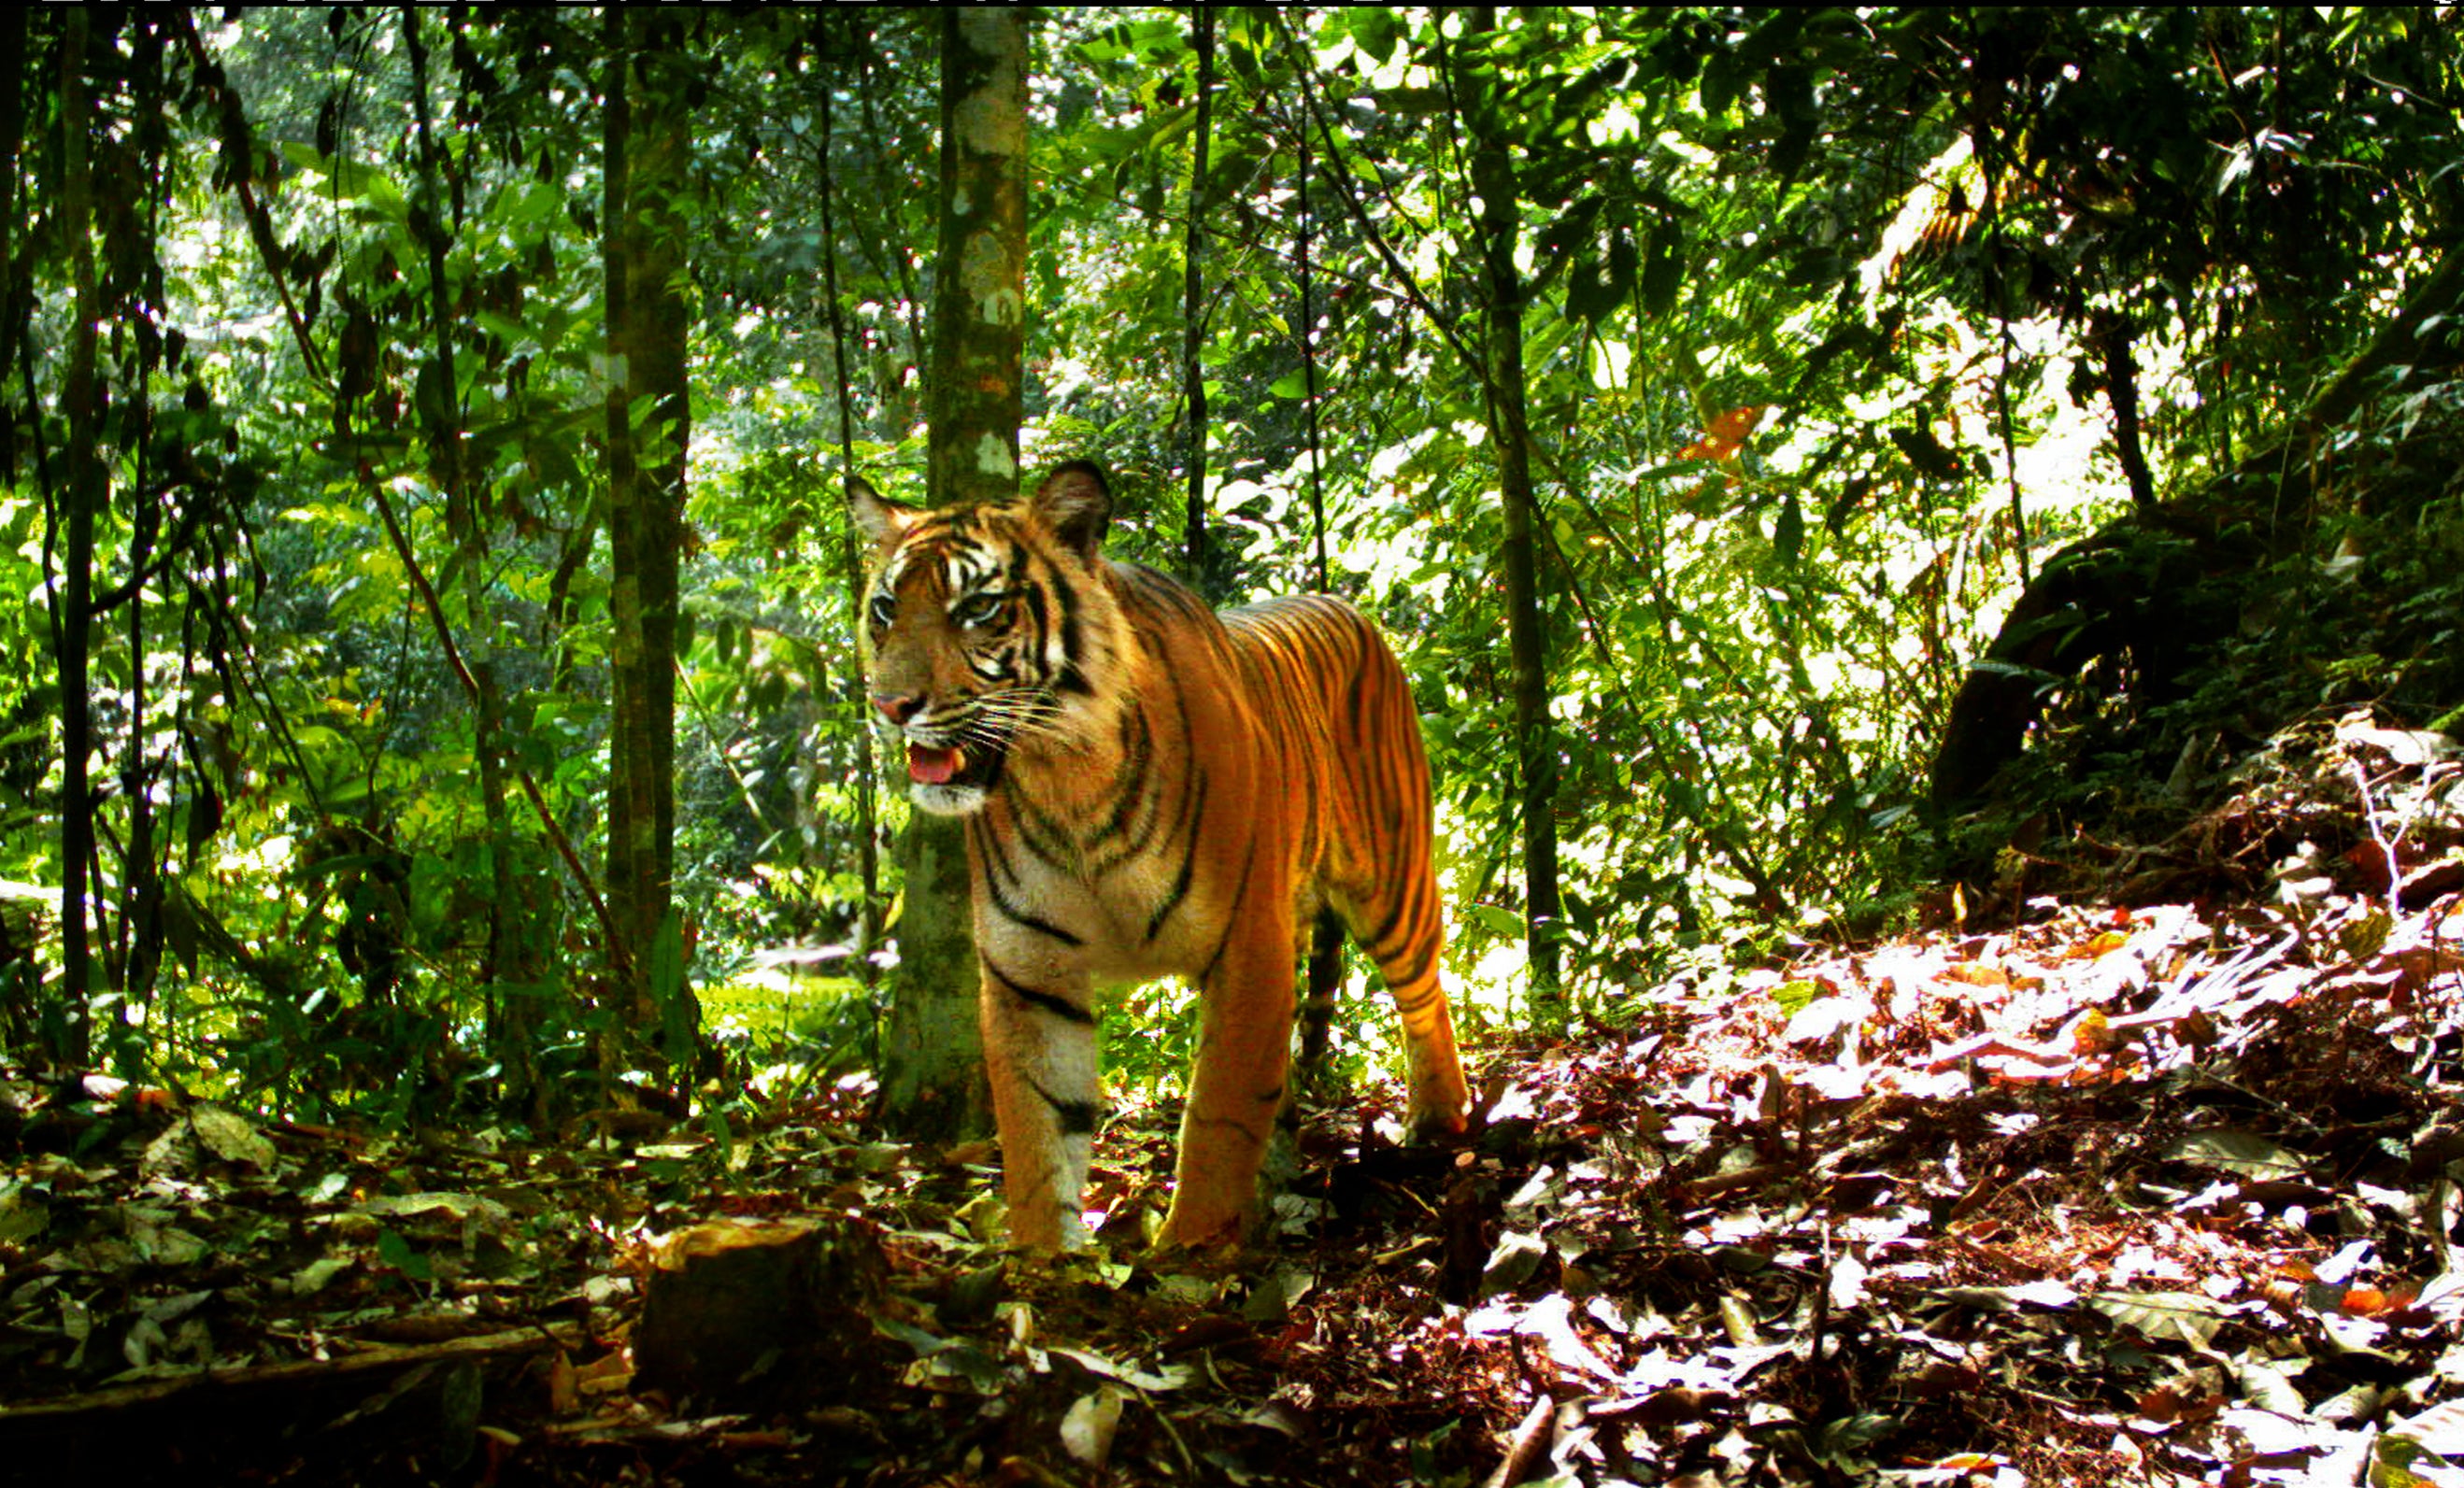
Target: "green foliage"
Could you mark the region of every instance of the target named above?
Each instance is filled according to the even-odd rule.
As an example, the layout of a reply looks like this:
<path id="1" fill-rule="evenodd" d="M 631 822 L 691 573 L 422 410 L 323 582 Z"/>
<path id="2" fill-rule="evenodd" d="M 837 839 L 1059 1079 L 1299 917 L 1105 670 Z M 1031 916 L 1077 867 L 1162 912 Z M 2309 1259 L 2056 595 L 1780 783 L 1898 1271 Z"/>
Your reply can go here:
<path id="1" fill-rule="evenodd" d="M 1510 119 L 1533 236 L 1532 394 L 1551 451 L 1552 688 L 1565 721 L 1568 910 L 1593 988 L 1640 982 L 1695 940 L 1830 918 L 1870 929 L 1932 850 L 1916 816 L 1935 730 L 2023 537 L 2039 550 L 2087 531 L 2122 483 L 2043 445 L 2079 446 L 2073 401 L 2106 396 L 2096 315 L 2120 307 L 2134 345 L 2189 372 L 2149 388 L 2163 476 L 2193 477 L 2301 401 L 2299 380 L 2226 383 L 2237 357 L 2347 356 L 2365 319 L 2323 319 L 2294 294 L 2253 299 L 2261 283 L 2385 284 L 2392 248 L 2447 209 L 2432 190 L 2453 120 L 2418 103 L 2423 62 L 2365 86 L 2345 62 L 2434 39 L 2435 67 L 2453 67 L 2452 36 L 2392 13 L 2238 18 L 2182 12 L 1663 11 L 1523 13 L 1475 49 L 1440 17 L 1374 11 L 1244 21 L 1262 75 L 1229 127 L 1262 136 L 1228 148 L 1226 300 L 1206 354 L 1232 408 L 1218 456 L 1265 518 L 1241 555 L 1251 593 L 1291 582 L 1295 369 L 1290 229 L 1300 139 L 1319 150 L 1311 204 L 1322 251 L 1359 265 L 1319 314 L 1331 438 L 1328 503 L 1349 587 L 1380 611 L 1406 646 L 1454 822 L 1460 960 L 1517 932 L 1494 556 L 1502 539 L 1461 318 L 1472 303 L 1460 153 L 1439 101 Z M 1128 319 L 1106 304 L 1089 333 L 1158 343 L 1174 312 L 1158 157 L 1180 119 L 1160 109 L 1114 125 L 1093 107 L 1053 145 L 1059 185 L 1104 188 L 1150 230 L 1123 249 L 1143 277 Z M 1188 62 L 1175 32 L 1107 30 L 1075 54 L 1132 97 L 1163 98 L 1157 68 Z M 2326 236 L 2277 214 L 2286 195 L 2324 191 L 2371 223 Z M 2388 183 L 2377 195 L 2343 188 L 2359 173 Z M 2303 127 L 2248 133 L 2259 114 Z"/>
<path id="2" fill-rule="evenodd" d="M 1321 515 L 1336 588 L 1380 617 L 1413 677 L 1439 777 L 1456 970 L 1479 1021 L 1515 1017 L 1524 919 L 1496 485 L 1476 326 L 1485 300 L 1464 131 L 1476 120 L 1512 142 L 1520 218 L 1571 985 L 1584 1005 L 1818 928 L 1863 932 L 1906 910 L 1938 849 L 1918 808 L 1955 689 L 2025 576 L 2131 501 L 2137 457 L 2160 495 L 2238 468 L 2352 358 L 2455 221 L 2454 24 L 2424 10 L 1514 10 L 1475 36 L 1456 12 L 1345 7 L 1220 13 L 1200 333 L 1220 587 L 1239 599 L 1313 586 Z M 584 11 L 275 11 L 116 16 L 89 58 L 99 163 L 143 186 L 62 221 L 55 18 L 32 24 L 0 425 L 0 582 L 31 602 L 0 608 L 0 879 L 57 894 L 62 875 L 55 593 L 73 232 L 87 232 L 100 266 L 108 499 L 97 521 L 95 676 L 100 1053 L 131 1070 L 317 1117 L 506 1106 L 531 1119 L 610 1099 L 625 1067 L 596 1051 L 635 1015 L 601 1001 L 611 602 L 605 553 L 602 25 Z M 693 399 L 677 751 L 676 918 L 647 951 L 663 1010 L 715 995 L 765 946 L 848 946 L 848 979 L 754 1027 L 755 1062 L 869 1060 L 872 938 L 898 885 L 864 857 L 903 817 L 874 791 L 848 614 L 841 465 L 919 496 L 937 120 L 930 17 L 781 11 L 697 17 L 673 58 L 694 116 L 688 222 Z M 1060 10 L 1037 33 L 1026 465 L 1090 453 L 1119 472 L 1115 552 L 1171 567 L 1183 547 L 1179 276 L 1197 79 L 1185 13 Z M 2338 515 L 2327 536 L 2260 571 L 2295 592 L 2263 641 L 2234 629 L 2102 770 L 2144 779 L 2238 702 L 2263 644 L 2282 689 L 2453 716 L 2458 536 L 2451 501 Z M 0 945 L 0 1035 L 22 1051 L 85 1008 Z M 2428 370 L 2384 395 L 2424 425 L 2452 416 Z M 420 151 L 408 53 L 424 43 L 436 159 Z M 2359 620 L 2380 661 L 2343 666 L 2329 626 Z M 2374 566 L 2352 575 L 2320 565 L 2346 536 Z M 2092 677 L 2070 685 L 2084 728 L 2106 704 Z M 1177 1069 L 1177 1046 L 1141 1041 L 1112 1052 Z"/>

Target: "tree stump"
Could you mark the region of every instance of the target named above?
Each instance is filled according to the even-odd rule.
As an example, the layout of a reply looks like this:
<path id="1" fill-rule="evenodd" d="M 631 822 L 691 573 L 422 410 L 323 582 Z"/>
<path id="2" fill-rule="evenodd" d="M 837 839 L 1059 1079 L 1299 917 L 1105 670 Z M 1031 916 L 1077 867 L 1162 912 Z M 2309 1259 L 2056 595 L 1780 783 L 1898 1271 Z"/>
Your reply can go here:
<path id="1" fill-rule="evenodd" d="M 649 1258 L 643 1317 L 634 1339 L 635 1388 L 732 1406 L 743 1406 L 845 1383 L 849 1368 L 872 1354 L 871 1309 L 882 1294 L 889 1267 L 875 1232 L 854 1219 L 827 1218 L 718 1220 L 686 1229 L 652 1244 Z"/>

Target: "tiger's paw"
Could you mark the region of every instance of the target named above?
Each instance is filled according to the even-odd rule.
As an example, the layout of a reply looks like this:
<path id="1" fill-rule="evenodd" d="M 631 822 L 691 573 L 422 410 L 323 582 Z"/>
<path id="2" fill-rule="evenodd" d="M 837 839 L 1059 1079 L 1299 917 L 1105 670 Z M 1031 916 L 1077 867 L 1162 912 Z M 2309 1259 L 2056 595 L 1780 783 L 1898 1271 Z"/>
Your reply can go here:
<path id="1" fill-rule="evenodd" d="M 1442 1144 L 1461 1138 L 1471 1129 L 1469 1093 L 1458 1083 L 1450 1089 L 1417 1089 L 1406 1112 L 1406 1124 L 1415 1141 Z"/>
<path id="2" fill-rule="evenodd" d="M 1241 1209 L 1227 1213 L 1175 1203 L 1149 1246 L 1150 1256 L 1198 1252 L 1229 1252 L 1238 1249 L 1250 1229 L 1250 1214 Z"/>
<path id="3" fill-rule="evenodd" d="M 1407 1044 L 1406 1083 L 1409 1093 L 1405 1124 L 1416 1141 L 1441 1143 L 1463 1134 L 1474 1127 L 1475 1100 L 1451 1038 Z M 1491 1091 L 1482 1105 L 1495 1098 Z"/>
<path id="4" fill-rule="evenodd" d="M 1009 1211 L 1005 1227 L 1009 1248 L 1033 1254 L 1051 1255 L 1083 1252 L 1091 1246 L 1090 1235 L 1081 1216 L 1073 1210 L 1055 1205 L 1035 1205 L 1032 1211 L 1014 1207 Z"/>

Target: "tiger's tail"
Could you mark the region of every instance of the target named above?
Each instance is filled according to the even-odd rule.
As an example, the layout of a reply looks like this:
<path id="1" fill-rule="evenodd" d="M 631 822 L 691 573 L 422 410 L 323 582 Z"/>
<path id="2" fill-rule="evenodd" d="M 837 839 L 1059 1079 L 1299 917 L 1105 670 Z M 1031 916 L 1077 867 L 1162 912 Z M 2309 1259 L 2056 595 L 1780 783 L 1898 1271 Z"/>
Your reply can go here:
<path id="1" fill-rule="evenodd" d="M 1311 951 L 1307 963 L 1306 990 L 1299 1012 L 1298 1075 L 1303 1085 L 1314 1086 L 1325 1078 L 1331 1029 L 1343 981 L 1342 950 L 1345 932 L 1341 917 L 1331 909 L 1322 909 L 1315 919 Z"/>

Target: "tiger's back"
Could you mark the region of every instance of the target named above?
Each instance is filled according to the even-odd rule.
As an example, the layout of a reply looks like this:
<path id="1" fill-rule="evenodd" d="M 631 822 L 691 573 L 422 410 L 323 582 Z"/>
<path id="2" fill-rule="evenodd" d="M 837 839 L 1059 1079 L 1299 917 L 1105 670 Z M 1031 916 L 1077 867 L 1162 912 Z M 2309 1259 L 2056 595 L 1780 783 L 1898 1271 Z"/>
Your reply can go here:
<path id="1" fill-rule="evenodd" d="M 1301 922 L 1323 908 L 1339 915 L 1385 974 L 1404 1017 L 1415 1126 L 1434 1132 L 1461 1127 L 1467 1099 L 1437 965 L 1441 937 L 1431 866 L 1429 777 L 1407 686 L 1391 653 L 1357 611 L 1319 596 L 1215 614 L 1186 588 L 1151 569 L 1107 561 L 1098 550 L 1111 500 L 1092 466 L 1067 465 L 1017 506 L 916 514 L 859 492 L 854 513 L 872 537 L 869 673 L 875 704 L 905 734 L 917 804 L 965 817 L 982 980 L 981 1015 L 1015 1238 L 1037 1247 L 1071 1243 L 1097 1105 L 1092 984 L 1177 973 L 1199 986 L 1200 1027 L 1165 1244 L 1237 1238 L 1285 1090 Z"/>

